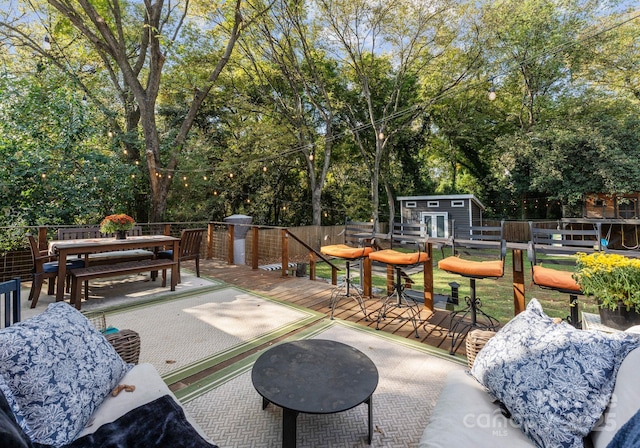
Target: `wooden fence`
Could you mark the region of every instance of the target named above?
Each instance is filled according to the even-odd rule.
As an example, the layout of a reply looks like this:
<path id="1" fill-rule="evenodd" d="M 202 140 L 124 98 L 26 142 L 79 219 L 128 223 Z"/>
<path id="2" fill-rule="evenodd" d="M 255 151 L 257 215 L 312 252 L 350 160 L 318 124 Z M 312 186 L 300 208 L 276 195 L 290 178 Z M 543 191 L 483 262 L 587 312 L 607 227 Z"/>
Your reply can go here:
<path id="1" fill-rule="evenodd" d="M 311 262 L 315 259 L 321 259 L 319 252 L 321 246 L 342 243 L 344 239 L 344 225 L 332 226 L 306 226 L 290 228 L 244 224 L 231 224 L 227 222 L 182 222 L 178 223 L 164 223 L 140 224 L 144 234 L 170 234 L 178 237 L 183 228 L 206 227 L 208 231 L 201 250 L 203 257 L 224 260 L 230 263 L 236 263 L 243 258 L 242 263 L 256 268 L 266 265 L 286 265 L 290 262 L 297 263 Z M 26 237 L 28 233 L 38 235 L 41 246 L 46 244 L 47 240 L 56 239 L 58 227 L 25 227 L 21 229 L 25 235 L 23 248 L 0 254 L 1 282 L 16 277 L 31 280 L 32 261 Z M 602 224 L 603 237 L 616 244 L 620 237 L 614 226 L 621 225 L 623 249 L 630 249 L 632 242 L 636 251 L 640 246 L 638 240 L 640 224 L 638 220 L 620 222 L 609 220 L 601 220 Z M 505 221 L 504 238 L 509 242 L 526 242 L 530 240 L 528 222 L 524 221 Z M 550 227 L 561 225 L 578 226 L 587 224 L 593 220 L 548 221 Z M 486 225 L 496 225 L 498 221 L 485 221 Z M 627 226 L 633 226 L 625 233 Z M 9 229 L 15 233 L 15 228 Z M 284 269 L 283 275 L 288 274 Z M 0 228 L 0 232 L 7 229 Z"/>

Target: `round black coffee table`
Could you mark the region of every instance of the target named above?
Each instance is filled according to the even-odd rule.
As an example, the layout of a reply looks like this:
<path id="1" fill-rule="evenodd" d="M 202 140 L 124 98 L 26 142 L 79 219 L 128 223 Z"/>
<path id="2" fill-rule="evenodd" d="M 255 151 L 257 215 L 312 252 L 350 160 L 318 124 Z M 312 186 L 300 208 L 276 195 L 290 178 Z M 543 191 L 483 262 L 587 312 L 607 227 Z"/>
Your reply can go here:
<path id="1" fill-rule="evenodd" d="M 351 346 L 330 340 L 310 339 L 279 344 L 263 353 L 254 364 L 252 371 L 252 381 L 256 390 L 263 398 L 263 410 L 271 403 L 283 408 L 282 446 L 287 448 L 296 446 L 296 421 L 298 413 L 319 414 L 330 414 L 345 411 L 363 403 L 368 404 L 368 445 L 372 442 L 372 395 L 378 385 L 378 372 L 376 367 L 366 355 Z"/>

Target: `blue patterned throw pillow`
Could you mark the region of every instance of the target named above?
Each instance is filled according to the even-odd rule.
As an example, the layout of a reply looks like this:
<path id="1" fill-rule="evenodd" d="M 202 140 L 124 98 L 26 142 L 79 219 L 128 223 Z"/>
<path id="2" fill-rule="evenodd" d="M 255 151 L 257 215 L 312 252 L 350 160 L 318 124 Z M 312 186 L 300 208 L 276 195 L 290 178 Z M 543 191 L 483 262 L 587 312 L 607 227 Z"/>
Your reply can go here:
<path id="1" fill-rule="evenodd" d="M 0 387 L 12 409 L 18 423 L 33 442 L 46 445 L 61 446 L 70 443 L 86 425 L 94 411 L 130 368 L 107 341 L 79 311 L 64 302 L 50 304 L 45 312 L 0 331 Z"/>
<path id="2" fill-rule="evenodd" d="M 634 335 L 619 333 L 608 335 L 600 332 L 578 330 L 564 322 L 556 323 L 544 313 L 537 299 L 532 299 L 524 312 L 515 317 L 494 336 L 478 354 L 471 371 L 472 375 L 506 406 L 514 421 L 538 447 L 583 447 L 583 438 L 587 436 L 603 413 L 610 400 L 619 366 L 629 352 L 640 345 L 640 339 Z"/>

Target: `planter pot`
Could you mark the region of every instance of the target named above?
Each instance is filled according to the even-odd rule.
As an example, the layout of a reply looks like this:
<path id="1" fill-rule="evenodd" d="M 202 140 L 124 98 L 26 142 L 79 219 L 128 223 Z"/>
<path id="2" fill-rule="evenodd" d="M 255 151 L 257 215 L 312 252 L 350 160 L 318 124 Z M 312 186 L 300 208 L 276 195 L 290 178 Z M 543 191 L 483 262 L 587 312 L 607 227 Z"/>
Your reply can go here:
<path id="1" fill-rule="evenodd" d="M 602 324 L 608 327 L 623 331 L 635 325 L 640 325 L 640 314 L 634 311 L 636 310 L 627 311 L 625 306 L 621 305 L 614 311 L 608 308 L 599 307 L 599 312 Z"/>
<path id="2" fill-rule="evenodd" d="M 122 230 L 120 231 L 116 231 L 116 239 L 121 240 L 122 240 L 126 239 L 127 231 Z"/>

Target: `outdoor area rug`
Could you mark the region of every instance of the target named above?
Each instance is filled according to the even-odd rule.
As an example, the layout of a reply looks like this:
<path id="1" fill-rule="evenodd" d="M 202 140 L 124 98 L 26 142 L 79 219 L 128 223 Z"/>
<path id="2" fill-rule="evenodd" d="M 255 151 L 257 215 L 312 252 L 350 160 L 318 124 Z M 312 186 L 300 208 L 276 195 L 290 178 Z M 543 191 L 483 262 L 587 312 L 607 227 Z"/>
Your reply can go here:
<path id="1" fill-rule="evenodd" d="M 448 373 L 453 370 L 467 368 L 460 358 L 450 356 L 447 352 L 392 335 L 336 320 L 326 320 L 297 336 L 304 338 L 318 338 L 339 341 L 355 347 L 371 358 L 379 371 L 379 384 L 373 395 L 373 447 L 416 447 Z M 215 443 L 222 447 L 281 447 L 282 410 L 272 404 L 262 411 L 262 400 L 251 384 L 251 369 L 260 352 L 198 383 L 176 392 L 184 407 Z M 367 447 L 367 406 L 363 404 L 345 412 L 328 415 L 315 415 L 299 414 L 297 422 L 297 446 L 312 447 Z"/>
<path id="2" fill-rule="evenodd" d="M 89 312 L 121 306 L 129 306 L 136 303 L 152 301 L 161 298 L 213 287 L 220 286 L 221 282 L 205 276 L 197 277 L 195 273 L 183 268 L 181 272 L 181 283 L 176 285 L 176 292 L 171 292 L 169 285 L 163 288 L 161 278 L 151 281 L 148 273 L 127 275 L 117 277 L 93 279 L 89 283 L 90 299 L 82 303 L 82 312 Z M 22 320 L 42 312 L 46 309 L 48 305 L 55 302 L 55 296 L 47 295 L 47 282 L 43 286 L 37 305 L 35 309 L 30 308 L 31 303 L 27 300 L 30 292 L 31 282 L 22 283 L 21 296 L 21 310 Z"/>
<path id="3" fill-rule="evenodd" d="M 106 312 L 106 326 L 121 329 L 130 329 L 139 333 L 141 338 L 140 363 L 152 363 L 169 385 L 229 358 L 323 317 L 321 314 L 292 305 L 261 297 L 234 287 L 220 287 L 216 289 L 176 296 L 144 303 L 124 309 L 114 309 Z"/>

